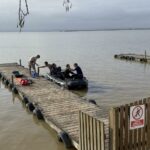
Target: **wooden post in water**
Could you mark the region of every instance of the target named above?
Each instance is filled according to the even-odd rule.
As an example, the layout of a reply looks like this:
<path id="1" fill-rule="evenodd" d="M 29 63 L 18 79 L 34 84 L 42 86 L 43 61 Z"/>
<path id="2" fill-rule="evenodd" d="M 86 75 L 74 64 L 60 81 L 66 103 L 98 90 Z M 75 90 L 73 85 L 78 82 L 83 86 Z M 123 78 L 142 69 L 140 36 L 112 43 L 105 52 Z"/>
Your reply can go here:
<path id="1" fill-rule="evenodd" d="M 29 64 L 29 73 L 31 76 L 31 66 Z"/>
<path id="2" fill-rule="evenodd" d="M 11 78 L 13 86 L 14 84 L 14 78 L 12 74 Z"/>
<path id="3" fill-rule="evenodd" d="M 20 58 L 19 61 L 19 65 L 22 66 L 22 62 Z"/>
<path id="4" fill-rule="evenodd" d="M 145 49 L 145 60 L 147 58 L 147 54 Z"/>

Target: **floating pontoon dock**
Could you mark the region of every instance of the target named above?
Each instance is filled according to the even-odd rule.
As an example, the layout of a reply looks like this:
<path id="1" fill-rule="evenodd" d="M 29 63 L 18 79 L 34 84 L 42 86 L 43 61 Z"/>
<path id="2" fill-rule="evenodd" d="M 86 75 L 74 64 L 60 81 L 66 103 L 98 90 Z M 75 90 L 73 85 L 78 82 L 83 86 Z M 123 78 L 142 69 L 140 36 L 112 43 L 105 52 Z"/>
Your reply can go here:
<path id="1" fill-rule="evenodd" d="M 138 54 L 130 54 L 132 53 L 124 54 L 118 54 L 114 55 L 114 58 L 128 61 L 132 61 L 144 63 L 150 63 L 150 56 L 146 55 L 146 51 L 144 55 Z"/>
<path id="2" fill-rule="evenodd" d="M 138 150 L 149 150 L 150 148 L 150 98 L 145 98 L 141 100 L 119 106 L 112 107 L 109 112 L 105 107 L 100 107 L 85 100 L 84 100 L 77 95 L 68 90 L 62 89 L 58 86 L 52 82 L 48 81 L 44 77 L 32 78 L 33 82 L 30 86 L 23 86 L 18 84 L 17 80 L 12 78 L 12 71 L 18 71 L 30 78 L 29 70 L 20 65 L 16 63 L 11 63 L 7 64 L 0 64 L 0 77 L 4 84 L 10 88 L 13 82 L 13 88 L 11 88 L 13 92 L 18 93 L 21 97 L 23 102 L 27 104 L 28 108 L 39 118 L 43 118 L 47 124 L 55 130 L 67 148 L 71 147 L 73 145 L 76 149 L 81 150 Z M 130 118 L 137 116 L 139 114 L 140 118 L 133 120 Z M 134 129 L 130 127 L 134 124 Z M 131 57 L 132 55 L 126 55 Z M 143 117 L 141 119 L 141 113 Z"/>
<path id="3" fill-rule="evenodd" d="M 80 98 L 79 96 L 66 89 L 62 89 L 58 86 L 42 77 L 32 78 L 33 84 L 27 86 L 23 86 L 19 84 L 16 80 L 12 80 L 12 72 L 16 70 L 25 75 L 26 77 L 31 78 L 29 74 L 29 70 L 20 65 L 16 63 L 10 63 L 6 64 L 0 64 L 1 79 L 9 81 L 9 84 L 14 83 L 13 85 L 17 90 L 22 99 L 27 98 L 29 102 L 33 104 L 35 108 L 39 109 L 43 115 L 44 119 L 49 125 L 51 127 L 59 134 L 65 132 L 69 137 L 71 141 L 73 146 L 77 149 L 86 150 L 90 149 L 91 150 L 100 150 L 107 149 L 109 140 L 108 141 L 109 136 L 108 119 L 108 111 L 104 110 L 98 106 Z M 68 141 L 63 141 L 66 143 Z"/>

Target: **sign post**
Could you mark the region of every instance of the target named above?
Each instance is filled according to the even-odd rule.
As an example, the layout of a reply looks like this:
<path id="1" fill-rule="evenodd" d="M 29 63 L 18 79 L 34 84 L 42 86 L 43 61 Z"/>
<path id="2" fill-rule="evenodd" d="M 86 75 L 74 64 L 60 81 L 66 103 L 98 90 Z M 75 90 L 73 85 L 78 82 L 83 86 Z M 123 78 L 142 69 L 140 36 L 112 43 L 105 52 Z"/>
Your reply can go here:
<path id="1" fill-rule="evenodd" d="M 131 106 L 130 109 L 130 130 L 136 129 L 144 127 L 145 123 L 145 105 L 139 105 L 135 106 Z"/>

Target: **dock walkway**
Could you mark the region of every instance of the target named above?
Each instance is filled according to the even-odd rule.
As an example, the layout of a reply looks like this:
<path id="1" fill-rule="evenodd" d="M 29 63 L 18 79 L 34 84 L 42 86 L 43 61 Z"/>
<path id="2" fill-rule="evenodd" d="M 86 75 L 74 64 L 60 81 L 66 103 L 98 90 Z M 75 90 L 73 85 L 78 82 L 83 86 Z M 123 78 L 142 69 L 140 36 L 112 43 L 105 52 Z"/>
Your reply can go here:
<path id="1" fill-rule="evenodd" d="M 66 89 L 62 89 L 58 86 L 52 82 L 48 81 L 44 78 L 43 77 L 39 77 L 37 78 L 32 78 L 33 82 L 34 83 L 29 86 L 23 86 L 19 84 L 18 84 L 16 80 L 14 80 L 14 84 L 19 92 L 19 95 L 23 97 L 24 96 L 28 97 L 28 98 L 36 107 L 40 109 L 44 117 L 44 120 L 59 134 L 62 130 L 63 131 L 67 132 L 72 141 L 73 144 L 76 149 L 79 149 L 79 111 L 81 110 L 90 115 L 103 121 L 105 126 L 105 140 L 107 143 L 108 139 L 108 115 L 108 111 L 103 109 L 96 105 L 92 104 L 85 100 L 84 100 L 77 95 Z M 11 81 L 12 71 L 16 70 L 28 77 L 30 78 L 29 72 L 28 69 L 18 65 L 17 63 L 12 63 L 8 64 L 1 64 L 0 67 L 0 71 L 5 77 Z"/>

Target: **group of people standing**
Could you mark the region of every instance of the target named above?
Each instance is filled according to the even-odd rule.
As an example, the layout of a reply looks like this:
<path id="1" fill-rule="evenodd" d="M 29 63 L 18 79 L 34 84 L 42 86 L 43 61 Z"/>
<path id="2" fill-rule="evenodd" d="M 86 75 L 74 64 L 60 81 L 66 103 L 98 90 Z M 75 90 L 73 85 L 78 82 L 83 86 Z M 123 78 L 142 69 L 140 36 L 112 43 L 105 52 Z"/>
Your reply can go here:
<path id="1" fill-rule="evenodd" d="M 60 66 L 56 67 L 58 66 L 54 63 L 50 64 L 46 61 L 44 62 L 44 66 L 40 66 L 36 63 L 37 59 L 41 58 L 40 57 L 40 55 L 38 55 L 36 56 L 31 58 L 29 62 L 29 70 L 33 69 L 36 73 L 36 69 L 35 65 L 39 66 L 40 67 L 38 68 L 43 68 L 47 67 L 50 71 L 50 75 L 57 77 L 61 79 L 71 78 L 76 79 L 81 79 L 83 78 L 83 74 L 82 70 L 77 63 L 74 63 L 74 68 L 72 69 L 69 64 L 67 64 L 65 69 L 63 71 Z"/>

